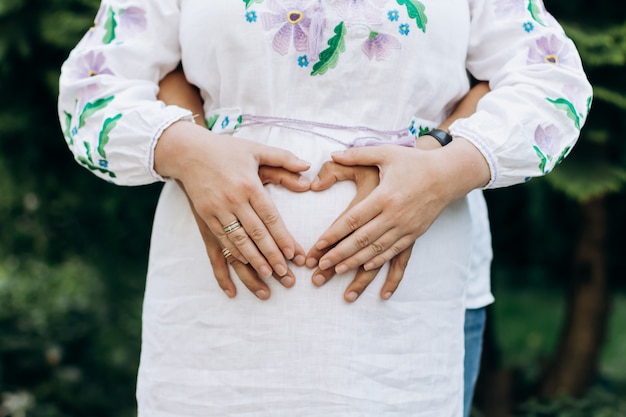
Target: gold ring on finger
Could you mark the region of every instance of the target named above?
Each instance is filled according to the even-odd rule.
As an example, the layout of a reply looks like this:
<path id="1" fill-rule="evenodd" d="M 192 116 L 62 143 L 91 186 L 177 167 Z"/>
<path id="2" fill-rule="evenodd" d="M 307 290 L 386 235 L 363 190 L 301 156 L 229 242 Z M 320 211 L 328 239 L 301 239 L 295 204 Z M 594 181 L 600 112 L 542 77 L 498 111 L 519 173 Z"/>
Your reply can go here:
<path id="1" fill-rule="evenodd" d="M 231 251 L 227 248 L 223 248 L 222 251 L 224 258 L 227 259 L 232 255 Z"/>
<path id="2" fill-rule="evenodd" d="M 237 220 L 235 220 L 235 221 L 223 227 L 223 229 L 224 233 L 228 234 L 242 227 L 241 223 Z"/>

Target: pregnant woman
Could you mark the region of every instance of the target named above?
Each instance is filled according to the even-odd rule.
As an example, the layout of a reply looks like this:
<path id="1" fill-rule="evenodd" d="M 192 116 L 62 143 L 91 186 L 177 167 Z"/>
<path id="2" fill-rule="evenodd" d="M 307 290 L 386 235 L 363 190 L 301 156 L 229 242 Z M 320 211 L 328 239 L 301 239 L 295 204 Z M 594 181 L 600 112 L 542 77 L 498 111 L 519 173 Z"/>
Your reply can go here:
<path id="1" fill-rule="evenodd" d="M 463 330 L 466 285 L 474 239 L 467 193 L 477 188 L 508 186 L 548 172 L 570 152 L 586 116 L 591 92 L 574 46 L 540 3 L 503 0 L 285 0 L 150 0 L 103 0 L 95 23 L 64 63 L 60 83 L 59 113 L 68 144 L 78 162 L 102 178 L 123 186 L 165 181 L 154 222 L 143 314 L 143 340 L 137 391 L 139 416 L 462 416 Z M 344 213 L 356 193 L 354 183 L 342 181 L 323 191 L 296 192 L 277 184 L 262 185 L 258 167 L 269 166 L 303 175 L 303 191 L 325 162 L 333 159 L 343 164 L 377 165 L 381 182 L 370 195 Z M 225 256 L 251 265 L 266 281 L 268 290 L 240 291 L 235 299 L 225 296 L 213 275 L 191 206 L 220 243 Z M 476 79 L 489 80 L 492 91 L 484 97 L 474 115 L 453 123 L 439 150 L 416 150 L 413 138 L 439 125 L 469 89 L 468 70 Z M 194 124 L 190 111 L 157 101 L 158 82 L 181 62 L 189 81 L 199 88 L 210 130 Z M 387 272 L 388 263 L 409 252 L 410 260 L 397 290 L 382 278 L 363 291 L 345 291 L 358 270 Z M 321 287 L 315 266 L 338 273 Z"/>

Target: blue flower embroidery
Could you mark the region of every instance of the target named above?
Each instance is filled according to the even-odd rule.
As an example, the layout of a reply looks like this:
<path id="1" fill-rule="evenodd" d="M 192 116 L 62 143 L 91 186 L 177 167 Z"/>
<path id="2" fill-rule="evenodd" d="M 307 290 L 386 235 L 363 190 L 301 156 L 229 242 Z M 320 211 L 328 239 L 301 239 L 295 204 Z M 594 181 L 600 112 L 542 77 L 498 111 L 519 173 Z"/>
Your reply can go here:
<path id="1" fill-rule="evenodd" d="M 526 32 L 529 33 L 534 30 L 534 26 L 532 22 L 528 21 L 523 24 L 523 27 Z"/>
<path id="2" fill-rule="evenodd" d="M 108 166 L 108 161 L 103 159 L 100 159 L 98 162 L 99 166 L 103 168 L 107 168 Z"/>
<path id="3" fill-rule="evenodd" d="M 393 21 L 397 21 L 399 18 L 399 14 L 398 10 L 389 10 L 387 14 L 389 20 L 393 22 Z"/>
<path id="4" fill-rule="evenodd" d="M 404 23 L 399 26 L 399 33 L 406 36 L 409 34 L 410 30 L 409 25 L 405 23 Z"/>
<path id="5" fill-rule="evenodd" d="M 228 116 L 226 116 L 223 120 L 221 124 L 221 128 L 224 129 L 229 125 L 230 121 Z"/>
<path id="6" fill-rule="evenodd" d="M 73 127 L 71 130 L 71 136 L 74 137 L 76 136 L 78 132 L 78 128 L 77 127 Z"/>
<path id="7" fill-rule="evenodd" d="M 246 19 L 247 21 L 252 23 L 257 21 L 257 16 L 256 12 L 251 10 L 246 12 Z"/>
<path id="8" fill-rule="evenodd" d="M 298 65 L 301 67 L 306 67 L 310 64 L 306 55 L 301 55 L 303 56 L 298 57 Z"/>

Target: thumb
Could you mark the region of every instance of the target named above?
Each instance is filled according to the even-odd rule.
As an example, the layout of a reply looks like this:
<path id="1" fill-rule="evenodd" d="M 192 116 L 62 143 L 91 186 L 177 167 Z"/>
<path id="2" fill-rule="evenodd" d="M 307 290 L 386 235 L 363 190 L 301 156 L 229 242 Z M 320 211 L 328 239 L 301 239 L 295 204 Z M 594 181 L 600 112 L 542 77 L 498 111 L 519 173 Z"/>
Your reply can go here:
<path id="1" fill-rule="evenodd" d="M 337 182 L 347 180 L 356 181 L 355 168 L 348 166 L 339 164 L 333 161 L 327 161 L 322 166 L 316 178 L 311 185 L 311 189 L 314 191 L 321 191 L 329 188 Z"/>

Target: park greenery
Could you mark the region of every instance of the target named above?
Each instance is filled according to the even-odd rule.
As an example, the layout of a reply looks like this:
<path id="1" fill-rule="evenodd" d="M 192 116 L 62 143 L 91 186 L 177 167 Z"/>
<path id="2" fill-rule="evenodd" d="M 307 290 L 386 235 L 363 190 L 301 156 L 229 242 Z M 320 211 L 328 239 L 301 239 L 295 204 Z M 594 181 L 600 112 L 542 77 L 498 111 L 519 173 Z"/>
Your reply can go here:
<path id="1" fill-rule="evenodd" d="M 0 417 L 135 416 L 134 388 L 140 348 L 141 306 L 151 221 L 160 185 L 131 188 L 117 187 L 97 179 L 75 163 L 62 138 L 56 111 L 59 69 L 69 51 L 91 24 L 100 0 L 0 0 L 0 255 Z M 487 192 L 494 242 L 493 284 L 497 302 L 491 307 L 481 376 L 476 397 L 475 416 L 562 417 L 617 417 L 626 415 L 626 299 L 626 269 L 621 238 L 626 234 L 626 139 L 626 3 L 609 0 L 544 0 L 578 47 L 595 92 L 592 110 L 574 152 L 553 173 L 520 186 Z"/>

